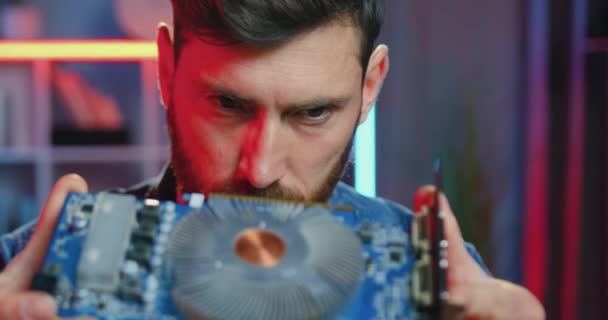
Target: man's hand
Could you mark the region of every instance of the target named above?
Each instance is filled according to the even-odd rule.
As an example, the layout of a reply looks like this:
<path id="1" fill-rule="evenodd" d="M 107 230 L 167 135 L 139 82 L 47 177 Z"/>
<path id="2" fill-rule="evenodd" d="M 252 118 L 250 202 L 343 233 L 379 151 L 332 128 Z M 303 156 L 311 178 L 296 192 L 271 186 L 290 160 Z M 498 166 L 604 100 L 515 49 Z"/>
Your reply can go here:
<path id="1" fill-rule="evenodd" d="M 448 279 L 449 303 L 464 306 L 464 319 L 545 319 L 545 313 L 541 304 L 529 291 L 522 287 L 487 275 L 484 271 L 469 254 L 464 244 L 458 224 L 445 195 L 441 194 L 439 198 L 439 208 L 444 216 L 444 225 L 445 235 L 448 242 Z M 423 205 L 433 205 L 435 188 L 431 185 L 419 188 L 414 197 L 414 208 L 417 212 Z"/>
<path id="2" fill-rule="evenodd" d="M 83 178 L 75 174 L 70 174 L 59 179 L 54 186 L 45 204 L 33 234 L 25 249 L 12 260 L 0 274 L 0 319 L 56 319 L 56 311 L 57 307 L 53 299 L 47 294 L 28 290 L 34 275 L 40 268 L 62 207 L 68 192 L 79 192 L 83 193 L 88 191 L 88 186 Z"/>

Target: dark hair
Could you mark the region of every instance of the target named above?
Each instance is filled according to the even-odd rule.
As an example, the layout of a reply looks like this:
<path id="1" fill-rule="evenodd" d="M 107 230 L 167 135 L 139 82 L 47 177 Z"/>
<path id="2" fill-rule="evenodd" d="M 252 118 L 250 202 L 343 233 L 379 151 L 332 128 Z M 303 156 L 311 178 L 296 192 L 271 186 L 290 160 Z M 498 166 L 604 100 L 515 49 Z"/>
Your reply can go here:
<path id="1" fill-rule="evenodd" d="M 312 29 L 326 22 L 338 20 L 348 23 L 352 23 L 361 30 L 361 46 L 360 55 L 361 63 L 364 73 L 375 42 L 379 33 L 382 22 L 384 10 L 383 0 L 171 0 L 173 7 L 173 19 L 174 23 L 176 59 L 178 59 L 180 50 L 189 35 L 193 35 L 203 41 L 226 45 L 242 43 L 260 48 L 266 48 L 275 46 L 290 40 L 293 36 Z"/>

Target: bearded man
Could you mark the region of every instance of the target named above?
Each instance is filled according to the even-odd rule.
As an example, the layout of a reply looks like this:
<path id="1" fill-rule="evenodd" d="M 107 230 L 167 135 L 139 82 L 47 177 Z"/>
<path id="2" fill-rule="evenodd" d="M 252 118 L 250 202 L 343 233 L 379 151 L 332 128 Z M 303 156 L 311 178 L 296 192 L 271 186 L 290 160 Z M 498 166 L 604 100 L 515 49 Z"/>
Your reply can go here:
<path id="1" fill-rule="evenodd" d="M 355 216 L 364 216 L 379 227 L 407 229 L 413 219 L 411 211 L 387 200 L 362 196 L 339 180 L 346 164 L 357 126 L 364 122 L 378 95 L 389 68 L 388 47 L 374 44 L 380 29 L 384 5 L 382 0 L 241 0 L 173 0 L 174 32 L 161 23 L 157 33 L 159 80 L 162 101 L 166 111 L 171 143 L 171 161 L 161 176 L 130 188 L 115 190 L 142 197 L 176 201 L 185 193 L 203 193 L 220 192 L 295 200 L 320 201 L 354 206 Z M 86 182 L 78 175 L 69 175 L 60 179 L 53 188 L 35 228 L 29 225 L 2 239 L 0 261 L 7 264 L 0 276 L 0 319 L 52 318 L 57 307 L 48 295 L 27 291 L 33 274 L 39 268 L 67 191 L 87 192 Z M 449 265 L 448 281 L 451 302 L 462 305 L 467 319 L 543 319 L 544 313 L 539 302 L 524 288 L 489 276 L 475 252 L 465 245 L 446 198 L 442 196 L 440 202 L 446 216 L 445 225 Z M 435 191 L 425 186 L 418 193 L 420 199 Z M 408 315 L 404 312 L 395 314 L 399 319 Z M 350 317 L 365 317 L 351 312 Z"/>

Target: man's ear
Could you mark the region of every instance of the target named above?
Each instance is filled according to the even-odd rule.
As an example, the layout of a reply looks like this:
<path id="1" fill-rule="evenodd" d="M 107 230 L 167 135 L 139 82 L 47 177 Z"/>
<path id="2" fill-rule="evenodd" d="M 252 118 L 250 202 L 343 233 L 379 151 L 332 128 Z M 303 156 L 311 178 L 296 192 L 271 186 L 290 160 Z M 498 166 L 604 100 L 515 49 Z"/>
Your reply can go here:
<path id="1" fill-rule="evenodd" d="M 387 74 L 389 67 L 388 47 L 383 44 L 376 48 L 370 57 L 363 84 L 362 103 L 361 116 L 360 114 L 359 124 L 362 124 L 366 119 L 369 112 L 375 103 L 380 92 L 384 80 Z"/>
<path id="2" fill-rule="evenodd" d="M 173 90 L 173 83 L 175 68 L 174 49 L 173 42 L 169 28 L 164 22 L 158 25 L 157 36 L 158 64 L 158 80 L 161 97 L 161 101 L 165 108 L 169 107 L 172 97 L 171 97 Z"/>

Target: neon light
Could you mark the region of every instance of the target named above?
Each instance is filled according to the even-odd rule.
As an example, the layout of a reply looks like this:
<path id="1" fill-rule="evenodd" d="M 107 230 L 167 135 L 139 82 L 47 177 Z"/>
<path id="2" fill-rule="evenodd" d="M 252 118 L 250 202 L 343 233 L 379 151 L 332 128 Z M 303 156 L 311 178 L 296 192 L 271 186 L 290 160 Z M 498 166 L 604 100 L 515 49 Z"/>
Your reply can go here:
<path id="1" fill-rule="evenodd" d="M 147 59 L 155 59 L 157 56 L 156 44 L 152 41 L 114 40 L 68 40 L 70 41 L 56 40 L 24 41 L 14 41 L 0 41 L 0 61 L 54 60 L 87 61 L 123 61 Z"/>
<path id="2" fill-rule="evenodd" d="M 366 120 L 358 129 L 355 138 L 355 144 L 354 148 L 355 156 L 354 165 L 355 177 L 355 189 L 360 193 L 367 196 L 374 197 L 376 196 L 376 127 L 375 106 L 373 106 L 368 115 Z"/>

